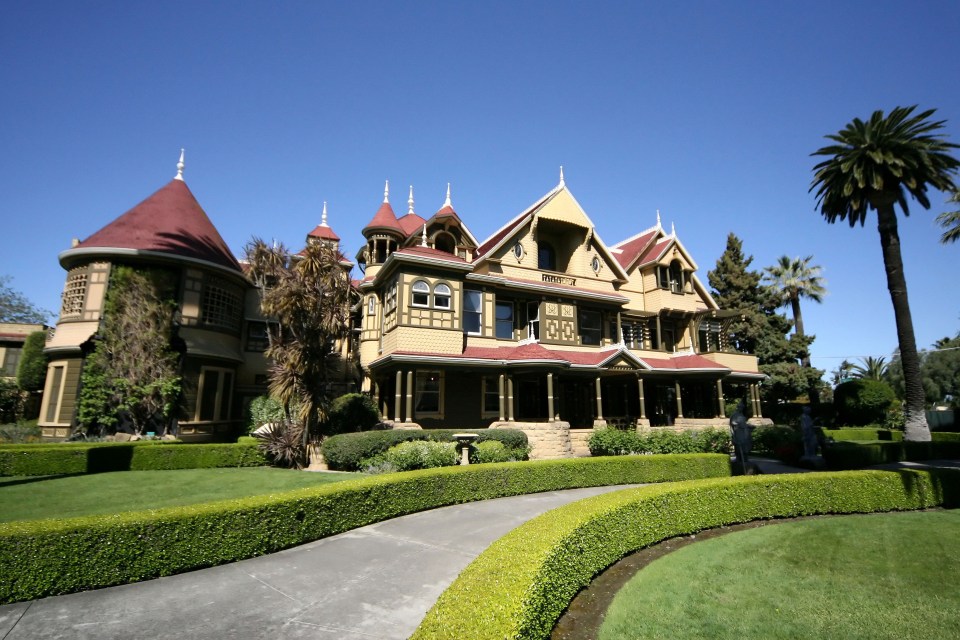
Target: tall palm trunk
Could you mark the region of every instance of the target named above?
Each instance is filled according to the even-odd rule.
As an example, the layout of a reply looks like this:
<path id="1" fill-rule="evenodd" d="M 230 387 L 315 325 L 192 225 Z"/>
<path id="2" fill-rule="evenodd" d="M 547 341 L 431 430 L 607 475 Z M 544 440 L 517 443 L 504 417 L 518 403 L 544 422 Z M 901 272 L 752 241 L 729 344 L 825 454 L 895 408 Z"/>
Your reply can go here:
<path id="1" fill-rule="evenodd" d="M 904 439 L 914 441 L 930 441 L 931 437 L 925 414 L 925 398 L 920 371 L 920 366 L 911 314 L 909 305 L 898 232 L 896 216 L 893 205 L 895 199 L 891 198 L 886 202 L 877 203 L 878 229 L 880 234 L 883 258 L 887 279 L 887 284 L 894 310 L 906 395 Z"/>
<path id="2" fill-rule="evenodd" d="M 800 336 L 804 336 L 805 335 L 801 310 L 799 295 L 791 298 L 792 313 L 794 318 L 795 326 L 795 333 Z M 809 355 L 805 355 L 801 361 L 802 366 L 809 368 L 811 365 L 811 361 Z"/>

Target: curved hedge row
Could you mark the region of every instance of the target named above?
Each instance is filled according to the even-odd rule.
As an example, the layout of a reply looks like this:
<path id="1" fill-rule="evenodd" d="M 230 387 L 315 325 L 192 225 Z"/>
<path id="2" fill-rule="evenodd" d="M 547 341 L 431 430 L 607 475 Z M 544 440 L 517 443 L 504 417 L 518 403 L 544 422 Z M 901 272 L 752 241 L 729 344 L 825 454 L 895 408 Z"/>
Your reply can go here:
<path id="1" fill-rule="evenodd" d="M 255 444 L 192 444 L 151 441 L 137 441 L 120 443 L 82 443 L 10 446 L 0 447 L 0 476 L 29 476 L 75 474 L 130 470 L 162 470 L 227 467 L 262 466 L 268 462 Z"/>
<path id="2" fill-rule="evenodd" d="M 629 489 L 582 500 L 537 517 L 498 540 L 466 568 L 425 617 L 412 639 L 447 638 L 546 638 L 571 599 L 597 573 L 628 553 L 665 539 L 723 525 L 760 519 L 829 513 L 853 513 L 960 505 L 960 473 L 953 471 L 922 472 L 857 471 L 853 472 L 741 477 L 703 480 Z"/>
<path id="3" fill-rule="evenodd" d="M 513 495 L 582 487 L 671 481 L 730 475 L 728 456 L 701 453 L 697 455 L 571 459 L 449 467 L 363 478 L 278 494 L 189 506 L 102 516 L 0 524 L 0 602 L 11 602 L 152 578 L 257 556 L 398 516 L 442 506 Z"/>

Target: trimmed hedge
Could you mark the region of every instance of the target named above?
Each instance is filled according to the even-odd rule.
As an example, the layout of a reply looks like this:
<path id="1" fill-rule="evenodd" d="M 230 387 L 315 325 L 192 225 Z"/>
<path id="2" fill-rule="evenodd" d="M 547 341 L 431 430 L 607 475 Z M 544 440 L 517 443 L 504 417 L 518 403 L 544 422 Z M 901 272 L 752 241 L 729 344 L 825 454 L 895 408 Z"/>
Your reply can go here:
<path id="1" fill-rule="evenodd" d="M 627 554 L 665 539 L 715 527 L 759 519 L 830 513 L 861 513 L 960 505 L 960 473 L 953 471 L 922 472 L 905 470 L 896 472 L 871 471 L 743 477 L 702 480 L 629 489 L 582 500 L 554 510 L 525 523 L 493 544 L 462 572 L 425 617 L 412 639 L 548 638 L 555 623 L 574 595 L 600 571 Z"/>
<path id="2" fill-rule="evenodd" d="M 940 439 L 929 442 L 884 442 L 842 441 L 833 443 L 827 446 L 823 453 L 827 467 L 834 470 L 862 468 L 875 465 L 906 461 L 916 461 L 946 459 L 960 459 L 960 440 Z"/>
<path id="3" fill-rule="evenodd" d="M 826 438 L 831 439 L 837 442 L 842 441 L 891 441 L 898 442 L 903 440 L 903 433 L 900 431 L 894 431 L 887 429 L 857 428 L 843 428 L 839 429 L 822 429 Z"/>
<path id="4" fill-rule="evenodd" d="M 166 443 L 158 441 L 138 441 L 119 443 L 81 443 L 13 446 L 0 446 L 0 476 L 29 476 L 75 474 L 130 470 L 161 470 L 230 467 L 261 466 L 268 463 L 255 444 L 200 444 Z"/>
<path id="5" fill-rule="evenodd" d="M 454 441 L 453 434 L 464 432 L 474 433 L 478 435 L 476 443 L 493 440 L 501 442 L 509 449 L 525 449 L 528 444 L 526 435 L 523 431 L 512 429 L 483 429 L 471 430 L 429 429 L 399 429 L 340 434 L 325 439 L 320 447 L 325 462 L 331 470 L 356 471 L 362 470 L 362 461 L 387 451 L 391 447 L 403 442 L 415 440 Z"/>
<path id="6" fill-rule="evenodd" d="M 641 433 L 611 428 L 601 428 L 594 431 L 589 440 L 588 444 L 591 454 L 595 456 L 636 454 L 699 453 L 729 453 L 732 446 L 729 430 L 722 430 L 713 428 L 676 432 L 669 430 L 654 430 Z"/>
<path id="7" fill-rule="evenodd" d="M 658 482 L 730 475 L 728 456 L 698 453 L 691 455 L 572 459 L 449 467 L 363 478 L 271 495 L 182 507 L 100 516 L 0 524 L 0 604 L 136 581 L 234 561 L 269 553 L 383 520 L 446 505 L 537 492 L 583 487 Z"/>

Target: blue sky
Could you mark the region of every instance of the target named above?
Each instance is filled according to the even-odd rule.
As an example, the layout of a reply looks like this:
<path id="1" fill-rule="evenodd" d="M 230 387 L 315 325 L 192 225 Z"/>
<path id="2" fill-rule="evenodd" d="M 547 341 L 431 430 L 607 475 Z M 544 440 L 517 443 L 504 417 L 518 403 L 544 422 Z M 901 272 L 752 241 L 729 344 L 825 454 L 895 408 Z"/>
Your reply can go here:
<path id="1" fill-rule="evenodd" d="M 57 311 L 65 274 L 56 259 L 74 237 L 85 238 L 171 180 L 181 146 L 186 148 L 186 181 L 235 254 L 254 235 L 298 246 L 319 220 L 323 201 L 350 258 L 362 244 L 361 229 L 380 205 L 384 179 L 390 179 L 395 211 L 405 212 L 408 186 L 414 184 L 417 212 L 428 216 L 440 207 L 450 181 L 454 207 L 481 241 L 555 185 L 562 164 L 568 185 L 610 245 L 654 224 L 657 209 L 697 260 L 704 283 L 734 231 L 759 270 L 782 255 L 807 256 L 823 267 L 830 293 L 822 304 L 804 304 L 806 331 L 816 334 L 813 364 L 830 371 L 844 358 L 889 355 L 898 344 L 874 220 L 862 229 L 824 222 L 808 189 L 816 160 L 809 155 L 853 118 L 905 104 L 937 109 L 951 141 L 960 143 L 960 4 L 953 2 L 364 2 L 68 2 L 7 0 L 0 25 L 0 209 L 3 221 L 0 271 L 36 304 Z M 945 209 L 944 196 L 934 193 L 930 212 L 917 205 L 899 227 L 919 348 L 960 330 L 960 245 L 941 246 L 934 216 Z"/>

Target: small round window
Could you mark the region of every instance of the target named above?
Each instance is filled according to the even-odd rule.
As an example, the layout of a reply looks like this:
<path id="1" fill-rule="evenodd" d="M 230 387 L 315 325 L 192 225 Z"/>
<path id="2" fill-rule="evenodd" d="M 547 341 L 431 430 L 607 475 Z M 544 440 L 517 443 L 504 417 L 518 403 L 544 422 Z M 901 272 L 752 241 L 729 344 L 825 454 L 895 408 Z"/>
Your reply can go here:
<path id="1" fill-rule="evenodd" d="M 521 243 L 517 242 L 513 248 L 513 252 L 517 260 L 522 260 L 524 253 L 524 249 Z"/>
<path id="2" fill-rule="evenodd" d="M 601 263 L 598 257 L 594 256 L 591 262 L 591 266 L 594 272 L 597 273 L 600 271 L 601 267 Z"/>

